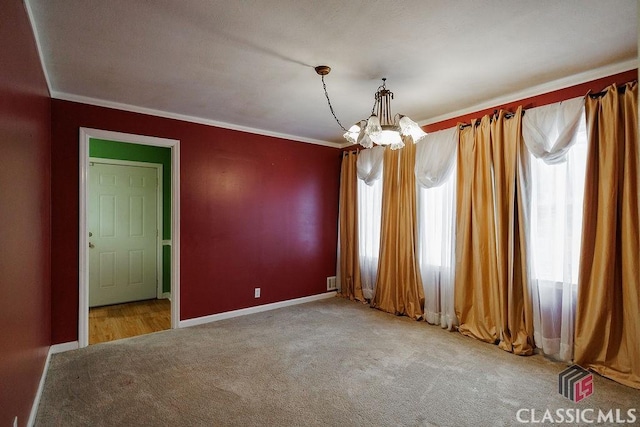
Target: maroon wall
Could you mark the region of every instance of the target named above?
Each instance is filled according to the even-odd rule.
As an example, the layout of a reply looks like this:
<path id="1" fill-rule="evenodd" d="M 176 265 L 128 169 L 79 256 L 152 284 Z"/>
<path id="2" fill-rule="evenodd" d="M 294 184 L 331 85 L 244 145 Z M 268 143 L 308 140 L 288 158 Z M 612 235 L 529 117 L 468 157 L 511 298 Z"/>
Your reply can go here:
<path id="1" fill-rule="evenodd" d="M 54 343 L 77 341 L 78 279 L 78 196 L 79 127 L 87 127 L 180 140 L 181 204 L 181 320 L 326 292 L 326 277 L 335 275 L 340 151 L 336 149 L 158 117 L 58 100 L 52 100 L 52 191 L 54 195 L 52 210 L 52 328 Z M 254 299 L 254 287 L 261 287 L 261 298 Z"/>
<path id="2" fill-rule="evenodd" d="M 21 426 L 26 424 L 36 393 L 51 339 L 50 303 L 50 144 L 51 104 L 31 28 L 21 0 L 0 1 L 0 248 L 0 323 L 2 330 L 0 334 L 0 426 L 11 426 L 15 415 Z"/>

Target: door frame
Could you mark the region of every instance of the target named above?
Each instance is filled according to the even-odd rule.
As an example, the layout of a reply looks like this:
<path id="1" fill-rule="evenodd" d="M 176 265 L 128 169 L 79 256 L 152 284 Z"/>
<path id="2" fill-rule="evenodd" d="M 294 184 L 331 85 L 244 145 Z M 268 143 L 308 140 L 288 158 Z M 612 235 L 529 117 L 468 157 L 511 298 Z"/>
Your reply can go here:
<path id="1" fill-rule="evenodd" d="M 78 317 L 78 343 L 80 348 L 88 346 L 89 342 L 89 267 L 88 244 L 88 193 L 89 149 L 90 139 L 100 139 L 135 144 L 167 147 L 171 149 L 171 269 L 171 329 L 179 328 L 180 316 L 180 197 L 180 141 L 178 140 L 81 127 L 79 131 L 79 294 Z"/>
<path id="2" fill-rule="evenodd" d="M 155 169 L 157 182 L 156 193 L 156 219 L 157 223 L 156 248 L 156 299 L 163 299 L 163 279 L 162 268 L 163 260 L 162 253 L 163 241 L 161 231 L 163 227 L 163 184 L 162 180 L 163 176 L 163 165 L 159 163 L 151 163 L 140 161 L 134 161 L 93 157 L 89 157 L 89 163 L 96 163 L 106 165 L 126 166 L 137 167 L 143 167 L 151 169 Z"/>

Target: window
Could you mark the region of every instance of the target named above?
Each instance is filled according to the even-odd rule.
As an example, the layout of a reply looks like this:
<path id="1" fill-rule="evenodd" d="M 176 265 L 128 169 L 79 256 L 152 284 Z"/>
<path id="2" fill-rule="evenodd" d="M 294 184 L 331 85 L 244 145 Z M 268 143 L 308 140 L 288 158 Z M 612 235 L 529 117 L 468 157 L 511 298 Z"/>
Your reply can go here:
<path id="1" fill-rule="evenodd" d="M 357 189 L 358 199 L 358 227 L 359 249 L 362 288 L 364 297 L 369 300 L 373 299 L 375 293 L 380 245 L 381 212 L 383 180 L 381 178 L 376 180 L 369 185 L 362 179 L 358 179 L 358 185 Z"/>
<path id="2" fill-rule="evenodd" d="M 587 139 L 585 118 L 583 113 L 574 144 L 568 152 L 564 163 L 549 165 L 531 155 L 531 243 L 532 253 L 530 258 L 533 275 L 534 298 L 535 336 L 537 346 L 542 348 L 545 353 L 566 361 L 572 360 L 575 307 L 577 293 L 582 223 L 584 187 L 587 152 Z"/>
<path id="3" fill-rule="evenodd" d="M 456 169 L 454 165 L 449 175 L 444 183 L 436 187 L 428 188 L 418 186 L 417 202 L 418 230 L 418 256 L 423 285 L 425 292 L 425 305 L 424 309 L 427 322 L 449 328 L 456 324 L 454 306 L 455 254 L 455 215 Z"/>

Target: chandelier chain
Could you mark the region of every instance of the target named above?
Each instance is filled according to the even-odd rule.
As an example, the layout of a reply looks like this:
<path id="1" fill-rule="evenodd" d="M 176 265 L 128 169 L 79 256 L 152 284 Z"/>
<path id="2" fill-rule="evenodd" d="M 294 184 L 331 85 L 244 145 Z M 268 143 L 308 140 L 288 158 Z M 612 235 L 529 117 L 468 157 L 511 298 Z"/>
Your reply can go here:
<path id="1" fill-rule="evenodd" d="M 322 82 L 325 95 L 328 105 L 333 116 L 338 125 L 340 126 L 342 130 L 346 132 L 348 131 L 342 124 L 337 117 L 332 106 L 327 90 L 326 85 L 324 78 L 324 75 L 321 75 Z"/>

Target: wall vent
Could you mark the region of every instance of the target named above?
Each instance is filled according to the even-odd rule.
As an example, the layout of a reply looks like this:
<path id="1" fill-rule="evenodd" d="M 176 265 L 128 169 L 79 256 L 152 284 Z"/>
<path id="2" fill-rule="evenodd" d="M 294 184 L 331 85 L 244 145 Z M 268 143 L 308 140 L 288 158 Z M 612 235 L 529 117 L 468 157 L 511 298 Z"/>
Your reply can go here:
<path id="1" fill-rule="evenodd" d="M 336 283 L 336 276 L 330 276 L 332 277 L 327 277 L 327 291 L 330 291 L 337 290 Z"/>

